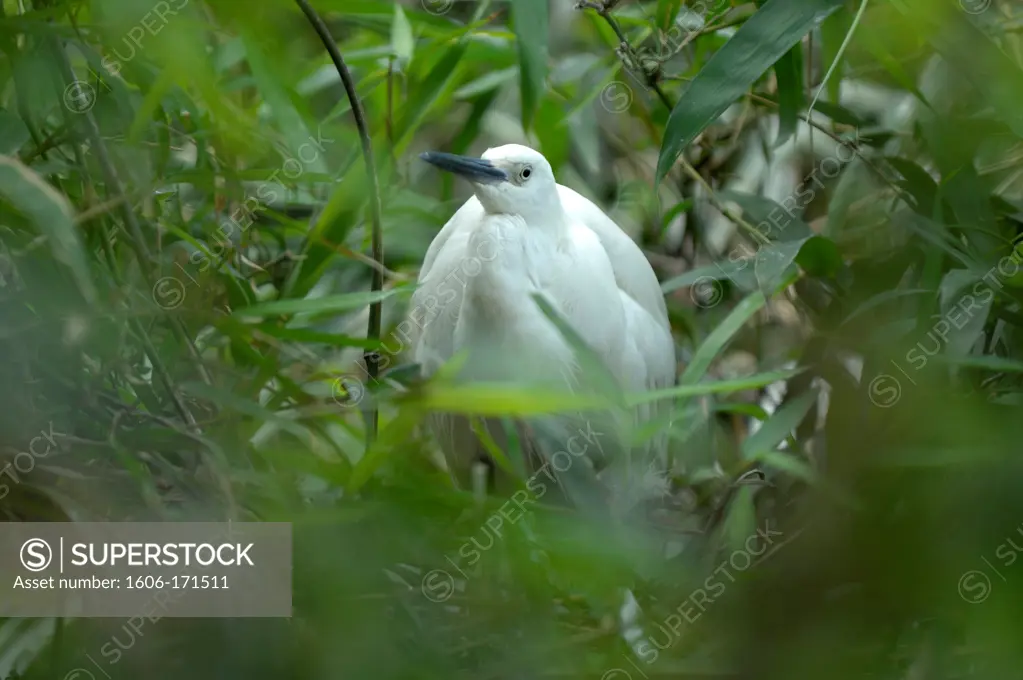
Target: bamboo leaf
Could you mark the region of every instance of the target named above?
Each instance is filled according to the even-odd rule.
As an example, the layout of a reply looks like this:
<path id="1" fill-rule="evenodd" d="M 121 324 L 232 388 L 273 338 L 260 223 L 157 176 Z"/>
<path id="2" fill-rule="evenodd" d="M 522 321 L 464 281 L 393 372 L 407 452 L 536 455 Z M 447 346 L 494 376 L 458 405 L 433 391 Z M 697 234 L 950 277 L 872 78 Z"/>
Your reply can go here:
<path id="1" fill-rule="evenodd" d="M 84 297 L 90 303 L 96 303 L 96 291 L 82 244 L 72 218 L 73 211 L 66 198 L 25 165 L 11 157 L 0 157 L 0 196 L 32 222 L 41 235 L 45 235 L 55 258 L 67 266 Z"/>
<path id="2" fill-rule="evenodd" d="M 661 181 L 683 151 L 699 133 L 718 118 L 729 106 L 746 92 L 758 78 L 808 33 L 844 4 L 844 0 L 807 0 L 797 3 L 790 0 L 770 0 L 741 26 L 735 34 L 707 63 L 693 80 L 673 109 L 667 124 L 657 166 L 657 182 Z"/>
<path id="3" fill-rule="evenodd" d="M 548 0 L 516 0 L 511 6 L 512 10 L 511 14 L 519 52 L 521 105 L 523 129 L 529 130 L 544 93 L 547 73 L 548 27 Z"/>

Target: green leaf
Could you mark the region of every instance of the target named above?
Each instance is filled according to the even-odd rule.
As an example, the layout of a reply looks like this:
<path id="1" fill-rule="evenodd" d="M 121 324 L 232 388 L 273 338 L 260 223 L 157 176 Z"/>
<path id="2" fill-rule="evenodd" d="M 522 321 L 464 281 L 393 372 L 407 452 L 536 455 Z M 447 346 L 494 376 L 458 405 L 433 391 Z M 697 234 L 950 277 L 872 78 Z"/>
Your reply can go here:
<path id="1" fill-rule="evenodd" d="M 995 356 L 985 355 L 948 356 L 939 354 L 932 359 L 937 363 L 944 363 L 952 365 L 1000 372 L 1015 373 L 1023 373 L 1023 361 Z"/>
<path id="2" fill-rule="evenodd" d="M 535 113 L 543 96 L 547 72 L 548 16 L 549 12 L 547 0 L 515 0 L 511 5 L 511 14 L 519 52 L 522 123 L 524 130 L 529 131 Z"/>
<path id="3" fill-rule="evenodd" d="M 762 451 L 751 456 L 750 460 L 787 473 L 809 483 L 817 483 L 819 479 L 813 469 L 803 461 L 788 453 L 780 451 Z"/>
<path id="4" fill-rule="evenodd" d="M 754 261 L 757 284 L 764 290 L 771 289 L 794 261 L 811 274 L 819 276 L 833 276 L 841 266 L 842 260 L 836 244 L 829 239 L 815 235 L 811 228 L 798 216 L 804 201 L 809 203 L 802 192 L 791 198 L 792 206 L 787 208 L 761 196 L 732 191 L 723 191 L 718 194 L 722 199 L 738 203 L 744 214 L 756 223 L 758 231 L 771 239 L 773 243 L 758 247 Z"/>
<path id="5" fill-rule="evenodd" d="M 802 373 L 804 369 L 792 369 L 781 371 L 767 372 L 747 377 L 720 381 L 680 385 L 627 397 L 628 406 L 636 406 L 665 399 L 680 398 L 713 394 L 725 394 L 761 388 L 774 383 L 786 380 Z"/>
<path id="6" fill-rule="evenodd" d="M 899 184 L 910 193 L 914 201 L 914 210 L 926 217 L 932 217 L 935 204 L 938 193 L 938 186 L 932 177 L 914 161 L 898 157 L 888 157 L 887 161 L 904 178 Z"/>
<path id="7" fill-rule="evenodd" d="M 830 239 L 822 236 L 814 236 L 805 241 L 801 247 L 795 261 L 808 275 L 819 277 L 835 277 L 843 266 L 842 256 L 836 243 Z"/>
<path id="8" fill-rule="evenodd" d="M 891 4 L 907 16 L 907 24 L 916 33 L 924 35 L 951 68 L 957 70 L 975 86 L 1000 117 L 1018 137 L 1023 137 L 1023 110 L 1020 106 L 1019 92 L 1023 91 L 1023 73 L 1003 49 L 996 45 L 988 35 L 970 21 L 967 14 L 954 5 L 936 5 L 928 0 L 899 0 Z"/>
<path id="9" fill-rule="evenodd" d="M 234 310 L 232 316 L 237 317 L 262 317 L 272 315 L 313 314 L 335 313 L 351 311 L 365 307 L 375 302 L 384 300 L 398 293 L 407 293 L 411 291 L 411 287 L 401 287 L 382 291 L 341 294 L 309 299 L 289 299 L 266 302 Z"/>
<path id="10" fill-rule="evenodd" d="M 403 107 L 405 113 L 396 129 L 395 155 L 401 156 L 411 142 L 415 133 L 422 124 L 431 108 L 451 95 L 458 83 L 456 76 L 457 68 L 468 47 L 468 42 L 461 40 L 448 47 L 441 58 L 420 83 Z"/>
<path id="11" fill-rule="evenodd" d="M 596 394 L 561 393 L 503 384 L 472 383 L 463 385 L 433 384 L 426 388 L 418 395 L 406 397 L 402 400 L 428 410 L 492 417 L 509 416 L 521 416 L 568 412 L 610 406 L 609 400 Z"/>
<path id="12" fill-rule="evenodd" d="M 277 63 L 271 56 L 264 53 L 260 46 L 261 40 L 253 34 L 250 29 L 242 31 L 242 38 L 250 68 L 259 88 L 277 123 L 277 127 L 285 139 L 293 158 L 301 155 L 300 149 L 311 144 L 317 138 L 310 131 L 296 106 L 297 95 L 294 100 L 285 83 L 288 82 L 284 76 L 276 71 Z M 310 161 L 301 160 L 303 169 L 316 173 L 328 173 L 323 153 L 317 152 Z"/>
<path id="13" fill-rule="evenodd" d="M 792 433 L 803 420 L 810 409 L 816 403 L 819 391 L 815 388 L 808 390 L 795 399 L 788 402 L 779 410 L 754 433 L 743 441 L 741 448 L 743 458 L 749 460 L 756 455 L 773 450 Z"/>
<path id="14" fill-rule="evenodd" d="M 424 418 L 425 414 L 422 410 L 415 408 L 408 408 L 401 412 L 382 429 L 378 438 L 360 459 L 353 470 L 346 487 L 348 492 L 355 493 L 365 484 L 388 458 L 399 454 L 402 446 L 406 444 Z"/>
<path id="15" fill-rule="evenodd" d="M 30 134 L 25 124 L 20 117 L 6 110 L 0 110 L 0 154 L 9 155 L 15 155 L 30 138 Z"/>
<path id="16" fill-rule="evenodd" d="M 965 234 L 967 245 L 975 255 L 985 258 L 995 252 L 1003 242 L 992 234 L 997 233 L 996 219 L 989 200 L 990 190 L 985 180 L 981 178 L 973 166 L 976 147 L 983 140 L 973 136 L 953 119 L 931 117 L 920 124 L 942 176 L 940 194 L 952 208 L 960 225 L 970 228 Z"/>
<path id="17" fill-rule="evenodd" d="M 88 261 L 72 217 L 73 211 L 67 199 L 29 168 L 13 158 L 0 156 L 0 196 L 31 221 L 42 235 L 46 236 L 50 247 L 56 259 L 68 266 L 74 279 L 86 301 L 93 305 L 97 300 L 97 293 L 89 271 Z"/>
<path id="18" fill-rule="evenodd" d="M 304 426 L 292 419 L 269 410 L 257 402 L 242 398 L 228 390 L 209 386 L 201 383 L 187 382 L 182 385 L 183 390 L 187 393 L 197 397 L 208 399 L 221 406 L 258 421 L 275 424 L 283 430 L 292 434 L 301 440 L 308 439 L 308 431 Z"/>
<path id="19" fill-rule="evenodd" d="M 671 26 L 679 12 L 681 5 L 681 0 L 658 0 L 656 10 L 656 17 L 657 27 L 663 31 L 667 31 Z"/>
<path id="20" fill-rule="evenodd" d="M 734 551 L 748 551 L 747 544 L 749 537 L 755 535 L 756 529 L 756 511 L 754 503 L 754 495 L 755 489 L 749 486 L 740 486 L 730 504 L 723 528 L 724 538 L 728 547 Z"/>
<path id="21" fill-rule="evenodd" d="M 664 282 L 661 286 L 662 292 L 666 294 L 673 292 L 679 289 L 691 286 L 703 280 L 712 280 L 717 281 L 731 278 L 733 274 L 737 274 L 745 268 L 738 265 L 742 263 L 722 262 L 724 263 L 708 265 L 691 270 Z"/>
<path id="22" fill-rule="evenodd" d="M 679 380 L 679 385 L 691 385 L 700 381 L 706 374 L 714 360 L 752 316 L 766 305 L 767 299 L 763 292 L 758 290 L 740 302 L 722 322 L 713 330 L 696 351 L 685 371 Z"/>
<path id="23" fill-rule="evenodd" d="M 988 295 L 986 301 L 977 292 L 978 285 L 989 291 L 993 290 L 991 284 L 967 270 L 955 269 L 947 272 L 940 285 L 940 303 L 942 315 L 930 330 L 933 335 L 941 338 L 945 345 L 945 354 L 952 357 L 959 357 L 967 355 L 983 332 L 994 300 L 994 295 Z"/>
<path id="24" fill-rule="evenodd" d="M 392 25 L 391 40 L 391 46 L 397 60 L 402 65 L 408 64 L 412 59 L 414 48 L 414 38 L 412 28 L 400 4 L 395 4 L 394 20 Z"/>
<path id="25" fill-rule="evenodd" d="M 760 289 L 766 293 L 772 289 L 790 269 L 794 261 L 804 245 L 810 239 L 803 239 L 792 241 L 784 241 L 759 248 L 754 263 L 754 272 Z"/>
<path id="26" fill-rule="evenodd" d="M 846 58 L 844 53 L 840 54 L 841 49 L 852 23 L 852 15 L 848 13 L 836 13 L 823 22 L 820 29 L 821 39 L 821 63 L 830 68 L 840 58 Z M 827 80 L 826 91 L 829 102 L 839 102 L 842 77 L 833 77 Z M 840 76 L 842 72 L 840 63 L 836 68 L 835 73 Z M 822 103 L 819 99 L 815 110 L 825 111 L 820 107 Z"/>
<path id="27" fill-rule="evenodd" d="M 907 73 L 896 57 L 892 55 L 885 45 L 881 42 L 868 30 L 861 32 L 858 36 L 872 56 L 881 64 L 901 87 L 916 96 L 918 100 L 930 109 L 931 105 L 923 94 L 918 88 L 912 76 Z"/>
<path id="28" fill-rule="evenodd" d="M 805 0 L 799 3 L 788 0 L 770 0 L 740 27 L 732 38 L 713 56 L 696 76 L 677 103 L 668 120 L 657 166 L 657 182 L 661 181 L 686 147 L 700 133 L 750 88 L 757 79 L 824 19 L 844 5 L 844 0 Z"/>
<path id="29" fill-rule="evenodd" d="M 780 146 L 796 132 L 800 120 L 799 115 L 805 104 L 803 82 L 803 53 L 801 44 L 797 43 L 774 66 L 777 82 L 779 105 L 779 128 L 775 146 Z"/>
<path id="30" fill-rule="evenodd" d="M 723 200 L 737 203 L 749 220 L 755 224 L 758 230 L 772 241 L 804 240 L 815 234 L 810 227 L 798 216 L 803 208 L 794 197 L 792 208 L 787 208 L 767 198 L 742 192 L 725 190 L 718 193 L 719 197 Z"/>

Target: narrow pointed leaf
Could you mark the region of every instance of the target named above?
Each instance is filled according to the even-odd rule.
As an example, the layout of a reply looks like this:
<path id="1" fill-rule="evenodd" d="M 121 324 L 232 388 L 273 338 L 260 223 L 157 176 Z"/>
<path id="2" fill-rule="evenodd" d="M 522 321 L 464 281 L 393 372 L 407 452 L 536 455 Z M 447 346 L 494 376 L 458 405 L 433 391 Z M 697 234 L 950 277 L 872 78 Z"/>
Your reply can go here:
<path id="1" fill-rule="evenodd" d="M 805 100 L 803 86 L 803 53 L 801 44 L 797 44 L 790 50 L 776 63 L 774 68 L 777 81 L 779 104 L 779 128 L 775 146 L 780 146 L 790 138 L 796 131 L 800 121 L 799 115 L 804 106 Z"/>
<path id="2" fill-rule="evenodd" d="M 414 49 L 414 38 L 412 28 L 407 18 L 405 13 L 400 5 L 395 4 L 395 9 L 394 20 L 392 26 L 391 45 L 395 55 L 399 62 L 405 64 L 411 61 Z"/>
<path id="3" fill-rule="evenodd" d="M 792 433 L 802 421 L 812 406 L 817 402 L 818 390 L 814 388 L 807 391 L 795 399 L 790 401 L 779 410 L 754 433 L 743 442 L 741 449 L 744 458 L 748 460 L 757 454 L 773 450 Z"/>
<path id="4" fill-rule="evenodd" d="M 519 53 L 522 118 L 523 128 L 528 131 L 543 95 L 547 73 L 548 27 L 548 0 L 517 0 L 511 4 L 513 21 Z"/>
<path id="5" fill-rule="evenodd" d="M 658 182 L 665 176 L 679 156 L 692 140 L 739 98 L 774 64 L 810 31 L 845 4 L 844 0 L 805 0 L 799 3 L 788 0 L 770 0 L 739 28 L 734 36 L 714 55 L 697 75 L 677 103 L 669 118 L 658 160 L 657 173 Z"/>
<path id="6" fill-rule="evenodd" d="M 34 224 L 40 233 L 46 236 L 55 258 L 68 266 L 85 299 L 91 303 L 96 301 L 96 290 L 90 275 L 89 268 L 79 236 L 72 219 L 72 209 L 66 198 L 25 165 L 10 157 L 0 157 L 0 197 L 14 207 Z"/>

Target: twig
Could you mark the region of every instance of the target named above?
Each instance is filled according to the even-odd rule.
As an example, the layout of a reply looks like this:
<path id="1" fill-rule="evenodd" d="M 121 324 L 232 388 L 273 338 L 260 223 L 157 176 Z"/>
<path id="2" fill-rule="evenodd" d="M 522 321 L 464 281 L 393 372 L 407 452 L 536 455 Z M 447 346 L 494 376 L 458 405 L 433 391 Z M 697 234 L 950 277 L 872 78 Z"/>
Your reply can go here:
<path id="1" fill-rule="evenodd" d="M 702 176 L 684 157 L 680 156 L 679 160 L 685 173 L 692 179 L 704 188 L 710 203 L 720 212 L 747 231 L 753 239 L 763 245 L 769 244 L 769 239 L 748 222 L 740 215 L 736 213 L 717 197 L 715 191 Z"/>
<path id="2" fill-rule="evenodd" d="M 30 164 L 35 158 L 60 145 L 63 141 L 61 135 L 67 130 L 67 126 L 65 125 L 60 127 L 53 129 L 42 142 L 43 143 L 27 153 L 21 158 L 21 162 L 26 165 Z"/>
<path id="3" fill-rule="evenodd" d="M 381 202 L 371 140 L 363 108 L 350 72 L 325 23 L 306 0 L 295 0 L 317 33 L 330 56 L 343 83 L 359 133 L 370 187 L 370 202 L 372 225 L 372 259 L 383 265 L 383 249 L 381 219 Z M 370 304 L 367 339 L 379 339 L 381 334 L 382 302 L 378 301 Z M 367 448 L 374 442 L 378 428 L 378 410 L 372 405 L 367 417 Z M 379 374 L 378 353 L 367 350 L 364 356 L 369 377 L 375 382 Z M 378 269 L 373 269 L 371 290 L 377 292 L 383 289 L 383 273 Z"/>
<path id="4" fill-rule="evenodd" d="M 668 108 L 669 112 L 674 109 L 674 105 L 657 82 L 659 70 L 649 73 L 644 70 L 637 54 L 618 23 L 611 14 L 611 10 L 617 4 L 617 0 L 606 0 L 602 3 L 589 0 L 579 0 L 576 5 L 577 9 L 593 9 L 602 17 L 619 39 L 621 49 L 628 55 L 629 59 L 643 71 L 647 85 L 656 93 L 664 105 Z"/>

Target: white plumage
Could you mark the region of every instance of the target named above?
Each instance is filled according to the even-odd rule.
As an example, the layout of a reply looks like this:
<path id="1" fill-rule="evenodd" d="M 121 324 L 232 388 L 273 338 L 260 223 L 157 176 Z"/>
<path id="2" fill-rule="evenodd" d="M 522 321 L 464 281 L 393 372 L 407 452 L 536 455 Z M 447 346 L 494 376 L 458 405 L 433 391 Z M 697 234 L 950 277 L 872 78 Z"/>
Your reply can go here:
<path id="1" fill-rule="evenodd" d="M 431 243 L 424 260 L 413 302 L 413 357 L 427 376 L 462 349 L 471 357 L 463 375 L 476 380 L 545 381 L 578 386 L 572 350 L 558 330 L 533 301 L 532 294 L 540 293 L 594 350 L 627 393 L 669 387 L 676 379 L 676 357 L 664 300 L 656 276 L 639 247 L 594 204 L 571 189 L 557 184 L 550 165 L 540 153 L 519 144 L 490 149 L 479 159 L 436 153 L 423 154 L 422 159 L 472 181 L 475 196 L 462 205 Z M 474 459 L 484 457 L 464 418 L 434 417 L 433 428 L 454 472 L 462 479 Z M 663 464 L 666 438 L 661 436 L 645 449 Z M 634 415 L 641 422 L 661 414 L 651 408 L 642 408 Z M 507 441 L 496 432 L 498 443 Z"/>

